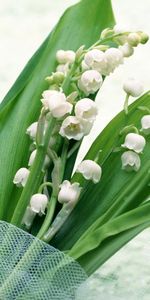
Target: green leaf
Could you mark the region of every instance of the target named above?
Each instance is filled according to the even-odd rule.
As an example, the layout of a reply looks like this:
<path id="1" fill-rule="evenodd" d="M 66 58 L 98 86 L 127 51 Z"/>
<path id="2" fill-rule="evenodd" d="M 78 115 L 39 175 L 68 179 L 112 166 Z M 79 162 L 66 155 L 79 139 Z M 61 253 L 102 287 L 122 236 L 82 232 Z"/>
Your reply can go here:
<path id="1" fill-rule="evenodd" d="M 130 229 L 138 226 L 148 222 L 150 219 L 150 204 L 148 201 L 148 203 L 130 211 L 115 218 L 111 219 L 107 222 L 102 225 L 98 226 L 85 235 L 85 237 L 80 241 L 79 239 L 78 241 L 74 246 L 69 253 L 69 255 L 70 255 L 76 259 L 91 251 L 100 246 L 103 241 L 108 238 Z"/>
<path id="2" fill-rule="evenodd" d="M 84 268 L 88 275 L 90 275 L 94 272 L 104 263 L 114 254 L 127 243 L 137 235 L 150 226 L 150 221 L 148 221 L 138 226 L 115 235 L 108 238 L 103 241 L 101 245 L 92 251 L 91 251 L 87 253 L 83 256 L 78 259 L 78 261 L 82 266 Z"/>
<path id="3" fill-rule="evenodd" d="M 111 5 L 109 0 L 83 0 L 67 10 L 64 14 L 55 28 L 37 52 L 29 62 L 16 82 L 10 91 L 6 96 L 0 107 L 0 139 L 1 143 L 0 150 L 0 155 L 1 159 L 0 166 L 0 184 L 1 188 L 0 195 L 0 218 L 9 221 L 11 217 L 19 197 L 20 193 L 14 186 L 12 182 L 14 175 L 18 168 L 27 165 L 29 154 L 29 140 L 25 133 L 28 126 L 37 119 L 41 107 L 40 100 L 42 91 L 48 87 L 47 83 L 44 80 L 51 72 L 55 70 L 56 65 L 55 58 L 56 51 L 59 49 L 70 49 L 75 50 L 84 44 L 87 48 L 98 39 L 101 31 L 106 27 L 110 27 L 114 25 L 114 19 Z"/>
<path id="4" fill-rule="evenodd" d="M 102 150 L 100 155 L 99 162 L 102 166 L 103 173 L 101 181 L 95 185 L 89 182 L 84 183 L 84 188 L 78 203 L 73 211 L 63 226 L 52 241 L 52 244 L 62 250 L 70 250 L 74 245 L 96 221 L 102 225 L 110 219 L 129 211 L 139 206 L 146 198 L 149 194 L 150 190 L 150 186 L 148 184 L 150 180 L 149 166 L 148 165 L 150 149 L 150 140 L 148 137 L 146 146 L 142 155 L 141 156 L 141 161 L 142 167 L 136 174 L 135 172 L 127 173 L 121 169 L 121 156 L 122 152 L 114 152 L 114 149 L 122 144 L 125 136 L 120 136 L 119 133 L 125 126 L 133 124 L 139 128 L 141 127 L 140 120 L 144 113 L 137 108 L 142 105 L 150 108 L 150 93 L 147 93 L 132 104 L 129 109 L 129 116 L 124 115 L 124 111 L 120 113 L 114 118 L 97 138 L 91 147 L 85 159 L 95 159 L 100 149 Z M 83 184 L 83 179 L 80 174 L 75 174 L 72 181 L 78 181 Z"/>

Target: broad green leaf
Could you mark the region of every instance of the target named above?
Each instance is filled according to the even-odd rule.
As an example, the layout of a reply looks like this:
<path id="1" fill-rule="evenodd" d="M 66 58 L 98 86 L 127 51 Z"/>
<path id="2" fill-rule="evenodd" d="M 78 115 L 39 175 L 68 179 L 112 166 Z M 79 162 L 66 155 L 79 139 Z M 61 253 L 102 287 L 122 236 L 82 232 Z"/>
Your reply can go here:
<path id="1" fill-rule="evenodd" d="M 78 203 L 74 210 L 71 214 L 68 219 L 52 241 L 53 245 L 62 250 L 69 250 L 94 222 L 100 218 L 103 224 L 109 219 L 126 212 L 139 206 L 146 198 L 149 194 L 150 190 L 148 183 L 150 179 L 150 174 L 146 172 L 146 167 L 149 160 L 150 146 L 150 138 L 147 139 L 147 143 L 141 158 L 142 167 L 136 174 L 135 172 L 127 173 L 121 169 L 121 156 L 122 152 L 114 152 L 115 148 L 120 146 L 123 143 L 125 135 L 120 137 L 119 133 L 125 126 L 133 124 L 140 129 L 141 127 L 140 120 L 144 113 L 137 108 L 142 105 L 150 108 L 150 93 L 147 93 L 132 104 L 129 110 L 129 115 L 127 116 L 122 112 L 117 115 L 108 125 L 98 137 L 91 147 L 91 148 L 86 156 L 89 159 L 95 159 L 99 151 L 102 150 L 99 158 L 99 162 L 102 166 L 103 174 L 101 181 L 95 185 L 89 182 L 86 183 Z M 79 175 L 75 173 L 73 180 L 81 182 L 83 185 L 83 178 Z"/>
<path id="2" fill-rule="evenodd" d="M 148 222 L 150 219 L 150 204 L 148 201 L 148 203 L 119 216 L 115 218 L 111 219 L 102 225 L 101 225 L 90 231 L 90 233 L 85 236 L 81 241 L 79 240 L 74 246 L 69 253 L 70 255 L 76 259 L 93 250 L 100 246 L 103 241 L 108 238 L 115 235 Z"/>
<path id="3" fill-rule="evenodd" d="M 87 48 L 99 38 L 100 32 L 106 27 L 114 26 L 114 20 L 110 0 L 83 0 L 67 10 L 60 20 L 56 27 L 48 37 L 44 43 L 30 61 L 10 91 L 6 96 L 0 107 L 0 139 L 1 143 L 0 150 L 0 197 L 0 218 L 9 221 L 19 197 L 20 193 L 13 185 L 12 180 L 17 169 L 23 166 L 26 166 L 29 155 L 29 140 L 25 133 L 28 126 L 37 119 L 41 107 L 40 100 L 42 91 L 48 87 L 46 82 L 43 80 L 56 68 L 55 56 L 57 49 L 71 49 L 75 50 L 84 44 Z"/>
<path id="4" fill-rule="evenodd" d="M 121 248 L 127 243 L 144 230 L 150 226 L 150 221 L 148 221 L 134 228 L 125 231 L 110 237 L 103 241 L 101 245 L 92 251 L 88 252 L 84 256 L 80 257 L 78 261 L 82 266 L 84 268 L 88 275 L 90 275 L 97 270 L 97 268 L 101 266 L 103 264 L 113 255 Z"/>

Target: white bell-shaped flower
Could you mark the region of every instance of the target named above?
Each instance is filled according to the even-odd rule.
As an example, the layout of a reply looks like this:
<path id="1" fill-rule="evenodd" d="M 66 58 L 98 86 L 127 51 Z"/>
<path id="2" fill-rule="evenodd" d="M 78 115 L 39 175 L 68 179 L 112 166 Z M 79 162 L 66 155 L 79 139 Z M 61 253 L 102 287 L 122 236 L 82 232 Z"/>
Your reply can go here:
<path id="1" fill-rule="evenodd" d="M 93 121 L 91 122 L 95 121 L 96 117 L 98 113 L 98 110 L 96 105 L 95 102 L 88 98 L 84 98 L 84 99 L 79 100 L 75 106 L 75 114 L 78 119 L 82 121 Z"/>
<path id="2" fill-rule="evenodd" d="M 24 226 L 28 229 L 30 229 L 33 223 L 34 219 L 36 215 L 36 212 L 32 211 L 31 207 L 29 205 L 26 209 L 25 213 L 22 220 L 22 225 L 26 225 Z"/>
<path id="3" fill-rule="evenodd" d="M 84 59 L 85 64 L 90 68 L 94 70 L 96 70 L 102 74 L 103 74 L 103 70 L 105 70 L 107 66 L 107 61 L 105 55 L 106 54 L 102 51 L 97 49 L 92 49 L 94 50 L 91 50 L 85 54 Z"/>
<path id="4" fill-rule="evenodd" d="M 69 64 L 61 64 L 57 66 L 56 71 L 59 72 L 63 73 L 65 76 L 68 74 L 69 68 Z"/>
<path id="5" fill-rule="evenodd" d="M 60 62 L 60 64 L 73 63 L 75 60 L 75 52 L 71 50 L 66 50 L 68 51 L 62 50 L 58 50 L 56 54 L 56 58 L 59 64 Z"/>
<path id="6" fill-rule="evenodd" d="M 31 167 L 32 166 L 36 156 L 37 150 L 35 149 L 31 154 L 29 158 L 28 166 Z M 50 161 L 49 157 L 47 156 L 49 155 L 46 155 L 43 167 L 45 168 L 49 165 Z"/>
<path id="7" fill-rule="evenodd" d="M 143 150 L 146 144 L 145 138 L 141 135 L 134 133 L 130 133 L 126 135 L 124 144 L 122 144 L 122 147 L 132 150 L 138 153 L 141 153 Z"/>
<path id="8" fill-rule="evenodd" d="M 109 69 L 111 69 L 112 71 L 121 64 L 123 63 L 123 55 L 122 51 L 118 50 L 120 49 L 114 48 L 110 48 L 106 50 L 105 55 L 107 62 L 109 66 L 108 70 Z"/>
<path id="9" fill-rule="evenodd" d="M 133 97 L 137 97 L 141 95 L 143 93 L 144 89 L 142 83 L 137 80 L 133 78 L 131 78 L 127 79 L 124 83 L 123 88 L 125 92 L 129 95 Z"/>
<path id="10" fill-rule="evenodd" d="M 82 74 L 80 80 L 79 78 L 78 85 L 79 89 L 85 93 L 85 95 L 93 94 L 94 93 L 99 90 L 103 82 L 102 76 L 101 75 L 98 71 L 94 70 L 87 70 Z"/>
<path id="11" fill-rule="evenodd" d="M 45 211 L 47 207 L 48 203 L 48 199 L 46 195 L 39 193 L 35 194 L 31 197 L 30 203 L 30 206 L 31 210 L 37 214 L 41 215 L 45 214 Z"/>
<path id="12" fill-rule="evenodd" d="M 90 160 L 83 160 L 79 165 L 77 168 L 76 172 L 79 173 L 81 173 L 85 179 L 90 180 L 91 180 L 95 183 L 98 183 L 100 180 L 102 174 L 102 170 L 100 166 L 94 161 Z"/>
<path id="13" fill-rule="evenodd" d="M 73 116 L 69 116 L 64 120 L 62 124 L 59 132 L 61 136 L 65 137 L 70 140 L 71 139 L 79 140 L 83 138 L 83 136 L 87 134 L 86 132 L 86 128 L 84 126 L 77 117 Z"/>
<path id="14" fill-rule="evenodd" d="M 27 128 L 26 133 L 29 135 L 31 139 L 35 140 L 37 131 L 38 122 L 35 122 L 33 123 Z"/>
<path id="15" fill-rule="evenodd" d="M 141 120 L 141 124 L 142 128 L 141 129 L 144 134 L 149 135 L 150 133 L 150 115 L 144 115 Z"/>
<path id="16" fill-rule="evenodd" d="M 60 190 L 58 196 L 58 200 L 61 204 L 68 203 L 76 203 L 80 195 L 81 189 L 81 188 L 78 182 L 72 183 L 71 183 L 67 180 L 65 180 L 60 186 Z"/>
<path id="17" fill-rule="evenodd" d="M 30 171 L 26 168 L 20 168 L 16 173 L 14 179 L 13 178 L 13 183 L 15 184 L 19 187 L 24 187 L 27 181 Z"/>
<path id="18" fill-rule="evenodd" d="M 124 57 L 128 57 L 132 56 L 134 52 L 134 48 L 130 45 L 127 43 L 123 44 L 125 45 L 119 46 L 119 50 L 122 52 Z"/>
<path id="19" fill-rule="evenodd" d="M 122 169 L 128 171 L 128 172 L 133 171 L 131 170 L 137 171 L 139 170 L 141 165 L 141 161 L 139 155 L 136 153 L 132 151 L 127 151 L 123 153 L 121 157 L 122 165 Z"/>
<path id="20" fill-rule="evenodd" d="M 52 116 L 56 118 L 60 118 L 64 116 L 68 113 L 71 113 L 73 106 L 71 103 L 67 102 L 67 99 L 64 93 L 54 90 L 47 90 L 42 93 L 43 99 L 41 100 L 45 108 L 50 110 L 49 111 L 51 112 Z"/>

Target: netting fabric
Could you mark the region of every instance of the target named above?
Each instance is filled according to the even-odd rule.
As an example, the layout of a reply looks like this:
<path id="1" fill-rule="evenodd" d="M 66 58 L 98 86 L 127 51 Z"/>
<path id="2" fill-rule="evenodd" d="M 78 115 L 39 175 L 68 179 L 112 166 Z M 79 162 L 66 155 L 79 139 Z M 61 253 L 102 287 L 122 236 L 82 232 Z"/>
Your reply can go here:
<path id="1" fill-rule="evenodd" d="M 5 300 L 20 300 L 24 299 L 26 300 L 30 299 L 43 300 L 71 300 L 76 298 L 75 295 L 78 288 L 86 279 L 87 277 L 84 271 L 77 262 L 68 256 L 20 229 L 7 223 L 0 221 L 0 299 Z"/>

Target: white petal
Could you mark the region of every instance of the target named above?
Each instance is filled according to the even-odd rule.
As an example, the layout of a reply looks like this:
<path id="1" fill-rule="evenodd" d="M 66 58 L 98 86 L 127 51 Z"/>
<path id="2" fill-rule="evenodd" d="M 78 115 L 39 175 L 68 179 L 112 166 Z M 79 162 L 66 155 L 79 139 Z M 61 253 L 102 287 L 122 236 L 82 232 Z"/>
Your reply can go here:
<path id="1" fill-rule="evenodd" d="M 90 70 L 86 71 L 82 74 L 80 80 L 79 78 L 78 85 L 79 89 L 83 91 L 86 95 L 92 94 L 99 90 L 103 82 L 102 76 L 101 75 L 98 71 L 94 70 Z"/>
<path id="2" fill-rule="evenodd" d="M 131 97 L 136 97 L 140 96 L 143 92 L 144 90 L 143 86 L 140 81 L 133 79 L 135 78 L 128 78 L 130 79 L 126 80 L 123 86 L 124 91 L 129 95 L 133 96 Z"/>
<path id="3" fill-rule="evenodd" d="M 122 147 L 127 148 L 131 150 L 133 150 L 138 153 L 141 153 L 143 150 L 146 144 L 145 138 L 142 136 L 138 134 L 134 133 L 130 133 L 125 137 L 125 141 L 123 145 L 122 143 Z"/>
<path id="4" fill-rule="evenodd" d="M 149 135 L 150 133 L 150 115 L 146 115 L 142 117 L 141 121 L 142 129 L 140 130 L 142 130 L 144 134 Z"/>
<path id="5" fill-rule="evenodd" d="M 45 213 L 45 209 L 46 209 L 48 203 L 48 199 L 46 195 L 38 193 L 36 194 L 35 194 L 31 197 L 30 204 L 31 210 L 36 213 L 40 214 L 40 215 Z"/>
<path id="6" fill-rule="evenodd" d="M 30 173 L 30 171 L 26 168 L 20 168 L 16 173 L 14 179 L 13 178 L 13 183 L 17 185 L 19 187 L 24 187 L 27 181 L 28 177 Z"/>
<path id="7" fill-rule="evenodd" d="M 87 121 L 87 120 L 89 121 L 93 121 L 95 120 L 98 113 L 98 110 L 96 105 L 95 102 L 94 103 L 91 99 L 85 98 L 80 100 L 79 100 L 75 106 L 75 114 L 78 119 L 81 119 Z"/>
<path id="8" fill-rule="evenodd" d="M 85 160 L 81 162 L 77 168 L 76 172 L 79 173 L 81 173 L 85 179 L 90 180 L 91 180 L 95 183 L 98 183 L 100 180 L 102 174 L 102 170 L 100 166 L 94 161 L 90 160 Z"/>
<path id="9" fill-rule="evenodd" d="M 127 151 L 123 153 L 121 157 L 122 165 L 122 169 L 123 169 L 129 172 L 133 170 L 136 171 L 138 171 L 140 169 L 141 163 L 140 158 L 138 154 L 132 151 Z"/>
<path id="10" fill-rule="evenodd" d="M 80 194 L 81 188 L 79 184 L 80 183 L 75 183 L 71 184 L 68 180 L 66 180 L 61 184 L 60 189 L 58 196 L 58 201 L 62 204 L 66 203 L 70 203 L 77 202 L 78 199 Z"/>
<path id="11" fill-rule="evenodd" d="M 83 126 L 79 120 L 75 117 L 74 116 L 70 116 L 68 117 L 64 120 L 62 124 L 59 132 L 63 137 L 68 137 L 66 138 L 71 139 L 80 140 L 84 135 L 84 130 Z"/>
<path id="12" fill-rule="evenodd" d="M 36 137 L 37 130 L 38 122 L 36 122 L 32 123 L 27 129 L 26 132 L 30 137 L 30 138 L 34 140 Z"/>

